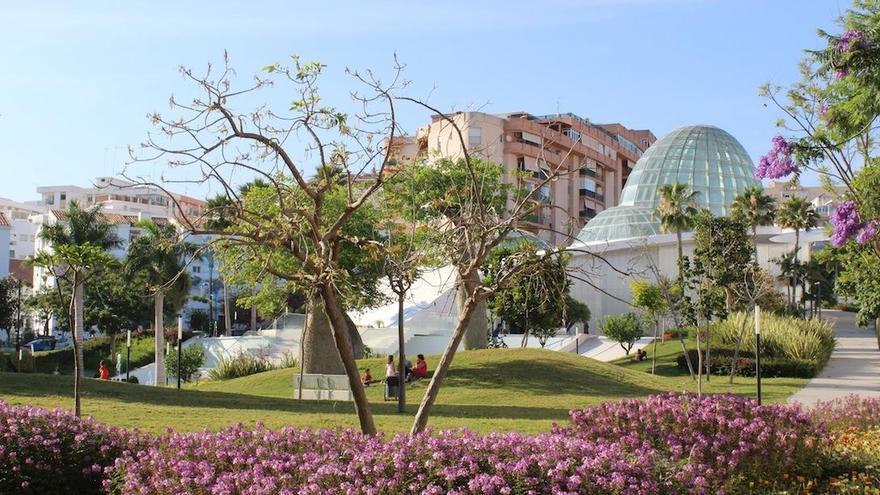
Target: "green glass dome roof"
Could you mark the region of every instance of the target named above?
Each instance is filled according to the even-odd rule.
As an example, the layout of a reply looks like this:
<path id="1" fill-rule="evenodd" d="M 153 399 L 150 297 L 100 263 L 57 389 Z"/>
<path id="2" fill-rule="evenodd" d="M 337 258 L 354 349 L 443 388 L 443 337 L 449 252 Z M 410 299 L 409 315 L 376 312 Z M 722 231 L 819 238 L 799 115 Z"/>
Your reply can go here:
<path id="1" fill-rule="evenodd" d="M 654 216 L 654 211 L 659 203 L 659 186 L 678 182 L 687 184 L 697 193 L 695 200 L 697 208 L 708 208 L 716 215 L 726 215 L 735 197 L 750 186 L 760 185 L 754 177 L 754 165 L 744 148 L 735 138 L 725 131 L 714 126 L 698 125 L 676 129 L 650 146 L 634 167 L 621 194 L 620 204 L 601 212 L 586 224 L 578 236 L 578 240 L 585 243 L 618 240 L 645 236 L 661 233 L 659 223 Z"/>

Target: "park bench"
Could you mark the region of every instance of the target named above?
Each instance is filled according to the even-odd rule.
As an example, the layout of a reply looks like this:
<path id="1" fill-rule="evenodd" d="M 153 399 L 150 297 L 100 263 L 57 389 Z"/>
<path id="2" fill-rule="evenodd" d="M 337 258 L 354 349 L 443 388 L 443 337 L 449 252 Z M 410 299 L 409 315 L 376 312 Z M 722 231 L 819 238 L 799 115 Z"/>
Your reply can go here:
<path id="1" fill-rule="evenodd" d="M 349 401 L 353 400 L 353 396 L 349 386 L 348 377 L 344 375 L 316 374 L 296 374 L 293 379 L 294 391 L 294 398 L 300 398 L 299 390 L 302 389 L 302 399 L 307 400 L 322 400 Z"/>

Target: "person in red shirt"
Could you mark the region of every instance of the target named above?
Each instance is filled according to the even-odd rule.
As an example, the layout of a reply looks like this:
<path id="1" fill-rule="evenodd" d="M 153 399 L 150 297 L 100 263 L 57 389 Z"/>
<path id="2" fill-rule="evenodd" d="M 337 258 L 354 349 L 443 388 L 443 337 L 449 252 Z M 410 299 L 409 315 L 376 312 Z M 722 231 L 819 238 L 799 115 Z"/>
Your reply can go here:
<path id="1" fill-rule="evenodd" d="M 365 386 L 369 386 L 372 381 L 372 377 L 370 371 L 370 369 L 366 368 L 362 376 L 362 384 Z"/>
<path id="2" fill-rule="evenodd" d="M 418 354 L 416 364 L 411 373 L 411 379 L 427 378 L 427 371 L 427 364 L 425 358 L 423 354 Z"/>
<path id="3" fill-rule="evenodd" d="M 110 373 L 108 368 L 103 360 L 99 362 L 99 378 L 102 380 L 109 380 L 110 378 Z"/>

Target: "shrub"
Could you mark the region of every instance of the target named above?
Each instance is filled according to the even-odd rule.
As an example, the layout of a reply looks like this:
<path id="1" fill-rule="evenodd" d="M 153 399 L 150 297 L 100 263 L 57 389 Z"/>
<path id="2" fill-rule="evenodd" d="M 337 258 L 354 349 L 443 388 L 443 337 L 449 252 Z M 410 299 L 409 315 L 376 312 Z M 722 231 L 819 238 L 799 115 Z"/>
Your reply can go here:
<path id="1" fill-rule="evenodd" d="M 12 406 L 0 401 L 0 493 L 17 494 L 93 494 L 102 493 L 101 485 L 104 478 L 104 470 L 113 465 L 114 461 L 125 453 L 139 450 L 141 439 L 136 435 L 128 434 L 121 430 L 96 423 L 90 419 L 81 419 L 57 409 L 52 411 L 28 406 Z"/>
<path id="2" fill-rule="evenodd" d="M 815 319 L 806 320 L 792 317 L 762 313 L 761 320 L 762 344 L 762 355 L 809 361 L 814 361 L 819 369 L 824 366 L 835 346 L 833 327 L 829 321 L 822 321 Z M 754 324 L 753 314 L 738 312 L 730 315 L 727 320 L 714 324 L 711 333 L 716 340 L 726 347 L 735 346 L 741 327 L 745 321 L 747 335 L 752 335 Z M 742 342 L 742 352 L 754 354 L 754 338 L 744 338 Z"/>
<path id="3" fill-rule="evenodd" d="M 813 378 L 820 370 L 816 362 L 808 360 L 767 357 L 762 356 L 761 363 L 762 376 L 766 378 L 780 377 Z M 710 361 L 704 363 L 704 372 L 724 376 L 729 375 L 733 360 L 733 349 L 712 349 Z M 737 376 L 748 377 L 754 377 L 756 369 L 754 354 L 741 352 L 737 360 Z M 676 358 L 678 368 L 686 372 L 688 368 L 684 355 Z M 697 362 L 697 352 L 694 348 L 688 351 L 692 365 Z"/>
<path id="4" fill-rule="evenodd" d="M 231 358 L 222 358 L 216 367 L 208 372 L 210 380 L 221 380 L 241 377 L 276 369 L 275 365 L 265 357 L 255 355 L 247 353 L 241 353 Z"/>
<path id="5" fill-rule="evenodd" d="M 670 483 L 669 492 L 710 493 L 725 491 L 734 482 L 746 486 L 761 479 L 816 474 L 815 459 L 827 437 L 821 425 L 814 424 L 810 416 L 795 406 L 779 405 L 758 405 L 754 400 L 730 395 L 704 395 L 668 393 L 649 397 L 645 400 L 629 399 L 571 412 L 571 426 L 554 430 L 559 434 L 599 442 L 615 442 L 632 451 L 647 448 L 655 461 L 666 471 Z"/>
<path id="6" fill-rule="evenodd" d="M 203 365 L 205 360 L 204 350 L 201 344 L 197 343 L 184 348 L 181 353 L 180 373 L 183 381 L 190 381 L 191 379 Z M 177 379 L 177 347 L 172 347 L 170 352 L 165 356 L 165 364 L 167 375 L 171 378 Z"/>

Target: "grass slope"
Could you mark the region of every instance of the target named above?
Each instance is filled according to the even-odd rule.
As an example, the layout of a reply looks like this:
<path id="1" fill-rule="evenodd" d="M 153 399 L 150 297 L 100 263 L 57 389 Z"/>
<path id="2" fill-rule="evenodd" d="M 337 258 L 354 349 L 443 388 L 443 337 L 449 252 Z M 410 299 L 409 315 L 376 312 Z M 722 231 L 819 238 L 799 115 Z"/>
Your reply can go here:
<path id="1" fill-rule="evenodd" d="M 692 390 L 690 379 L 658 376 L 574 355 L 533 349 L 507 349 L 463 352 L 458 355 L 433 412 L 431 426 L 438 428 L 467 427 L 477 431 L 513 431 L 534 432 L 547 431 L 553 422 L 566 422 L 570 409 L 626 397 L 637 397 L 668 390 Z M 84 380 L 83 413 L 103 422 L 150 431 L 160 431 L 168 427 L 180 430 L 216 429 L 237 422 L 252 424 L 260 420 L 271 427 L 289 426 L 310 427 L 357 427 L 352 404 L 292 400 L 292 379 L 297 369 L 285 369 L 219 382 L 203 382 L 181 391 L 126 384 Z M 0 376 L 0 399 L 16 404 L 31 404 L 46 407 L 71 407 L 72 377 L 7 373 Z M 383 402 L 381 383 L 367 388 L 378 428 L 386 432 L 407 431 L 427 383 L 423 381 L 409 386 L 407 413 L 397 414 L 395 402 Z M 804 385 L 804 380 L 774 379 L 765 381 L 766 401 L 781 401 Z M 743 377 L 732 388 L 715 381 L 707 388 L 709 392 L 728 391 L 744 394 L 752 394 L 753 383 Z M 381 359 L 363 360 L 360 367 L 370 367 L 375 377 L 383 371 Z M 437 362 L 435 357 L 429 357 L 430 366 Z"/>

